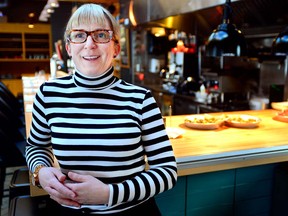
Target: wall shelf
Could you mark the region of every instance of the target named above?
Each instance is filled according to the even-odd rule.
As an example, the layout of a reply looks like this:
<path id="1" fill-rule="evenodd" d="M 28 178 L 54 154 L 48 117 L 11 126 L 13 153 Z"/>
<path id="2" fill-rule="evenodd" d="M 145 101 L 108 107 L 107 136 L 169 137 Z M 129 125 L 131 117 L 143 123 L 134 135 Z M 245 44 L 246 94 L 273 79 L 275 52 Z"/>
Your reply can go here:
<path id="1" fill-rule="evenodd" d="M 49 62 L 52 55 L 52 43 L 51 24 L 36 24 L 33 29 L 28 28 L 28 24 L 24 23 L 0 23 L 0 78 L 7 74 L 14 75 L 18 78 L 21 73 L 34 73 L 35 68 L 49 70 Z M 15 62 L 18 67 L 13 65 Z M 12 70 L 17 67 L 16 71 Z"/>

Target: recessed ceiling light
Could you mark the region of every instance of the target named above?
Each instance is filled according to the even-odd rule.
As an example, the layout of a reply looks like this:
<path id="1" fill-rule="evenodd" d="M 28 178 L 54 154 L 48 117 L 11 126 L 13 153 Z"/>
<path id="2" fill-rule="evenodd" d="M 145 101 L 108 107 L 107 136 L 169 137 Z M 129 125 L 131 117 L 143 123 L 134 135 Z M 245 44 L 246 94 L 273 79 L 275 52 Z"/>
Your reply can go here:
<path id="1" fill-rule="evenodd" d="M 28 14 L 28 17 L 33 18 L 35 15 L 36 14 L 32 12 Z"/>

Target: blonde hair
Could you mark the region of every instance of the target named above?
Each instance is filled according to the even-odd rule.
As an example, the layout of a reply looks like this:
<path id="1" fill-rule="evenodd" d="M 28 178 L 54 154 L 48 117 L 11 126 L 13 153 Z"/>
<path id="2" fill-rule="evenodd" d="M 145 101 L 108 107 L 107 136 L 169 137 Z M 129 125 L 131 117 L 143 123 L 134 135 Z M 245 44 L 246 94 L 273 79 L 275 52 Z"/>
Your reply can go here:
<path id="1" fill-rule="evenodd" d="M 64 40 L 67 44 L 68 43 L 67 38 L 70 31 L 77 26 L 84 23 L 87 24 L 96 23 L 102 26 L 106 25 L 108 20 L 108 22 L 109 26 L 113 32 L 113 39 L 115 43 L 119 43 L 120 35 L 120 28 L 118 23 L 114 17 L 108 10 L 101 6 L 96 4 L 90 3 L 92 4 L 85 4 L 81 6 L 73 13 L 68 22 L 66 28 L 64 36 Z"/>

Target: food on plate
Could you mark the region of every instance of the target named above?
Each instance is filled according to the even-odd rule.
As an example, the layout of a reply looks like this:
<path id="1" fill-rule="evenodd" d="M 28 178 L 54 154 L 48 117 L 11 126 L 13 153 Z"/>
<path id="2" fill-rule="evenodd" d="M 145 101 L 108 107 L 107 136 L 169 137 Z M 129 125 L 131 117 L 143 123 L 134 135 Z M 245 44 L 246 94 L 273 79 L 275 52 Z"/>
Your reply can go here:
<path id="1" fill-rule="evenodd" d="M 192 123 L 203 124 L 216 123 L 220 121 L 223 121 L 223 118 L 218 117 L 205 114 L 203 115 L 197 115 L 189 117 L 187 117 L 185 118 L 185 122 Z"/>
<path id="2" fill-rule="evenodd" d="M 288 109 L 277 113 L 277 115 L 272 118 L 275 120 L 276 120 L 284 122 L 288 122 Z"/>
<path id="3" fill-rule="evenodd" d="M 194 115 L 186 117 L 184 122 L 187 127 L 195 129 L 206 129 L 210 130 L 219 128 L 222 124 L 224 121 L 224 119 L 222 115 L 220 116 L 214 116 L 206 114 L 202 114 L 204 115 Z"/>
<path id="4" fill-rule="evenodd" d="M 278 113 L 279 116 L 283 116 L 288 117 L 288 109 L 283 111 Z"/>
<path id="5" fill-rule="evenodd" d="M 241 123 L 257 123 L 259 120 L 257 118 L 248 116 L 243 116 L 239 115 L 241 116 L 227 116 L 229 117 L 225 120 L 227 121 Z"/>
<path id="6" fill-rule="evenodd" d="M 225 122 L 228 126 L 244 128 L 250 128 L 257 127 L 261 121 L 261 119 L 257 117 L 248 115 L 226 115 Z"/>

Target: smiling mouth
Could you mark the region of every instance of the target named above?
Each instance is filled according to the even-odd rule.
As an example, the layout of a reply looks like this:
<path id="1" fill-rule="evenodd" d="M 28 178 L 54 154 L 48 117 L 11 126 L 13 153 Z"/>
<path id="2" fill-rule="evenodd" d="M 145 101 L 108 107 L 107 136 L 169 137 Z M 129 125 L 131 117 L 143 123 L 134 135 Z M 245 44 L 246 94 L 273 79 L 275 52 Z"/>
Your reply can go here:
<path id="1" fill-rule="evenodd" d="M 83 59 L 90 61 L 95 60 L 99 58 L 99 56 L 83 56 Z"/>

